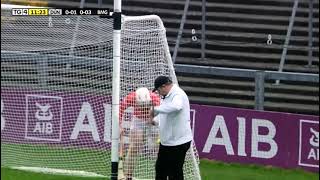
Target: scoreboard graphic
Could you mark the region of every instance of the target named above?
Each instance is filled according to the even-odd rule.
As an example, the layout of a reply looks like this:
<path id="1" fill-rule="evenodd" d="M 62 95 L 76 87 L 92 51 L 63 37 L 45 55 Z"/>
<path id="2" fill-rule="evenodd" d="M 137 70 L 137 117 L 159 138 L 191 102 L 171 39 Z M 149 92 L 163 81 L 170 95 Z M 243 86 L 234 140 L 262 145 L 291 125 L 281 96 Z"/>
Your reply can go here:
<path id="1" fill-rule="evenodd" d="M 100 15 L 109 16 L 112 14 L 111 13 L 110 9 L 105 8 L 103 9 L 88 9 L 84 8 L 68 9 L 64 9 L 44 8 L 13 8 L 11 11 L 11 15 L 14 16 L 50 16 L 69 15 Z"/>

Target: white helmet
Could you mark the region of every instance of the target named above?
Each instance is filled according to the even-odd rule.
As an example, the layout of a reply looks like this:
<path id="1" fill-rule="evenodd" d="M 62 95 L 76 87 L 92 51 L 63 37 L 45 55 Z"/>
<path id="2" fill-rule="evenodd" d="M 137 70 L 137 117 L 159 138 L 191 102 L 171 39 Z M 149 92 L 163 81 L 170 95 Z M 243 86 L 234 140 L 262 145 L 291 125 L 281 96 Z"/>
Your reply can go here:
<path id="1" fill-rule="evenodd" d="M 148 89 L 144 87 L 140 87 L 142 88 L 138 88 L 136 91 L 136 103 L 140 105 L 147 104 L 149 104 L 151 101 L 150 93 Z"/>

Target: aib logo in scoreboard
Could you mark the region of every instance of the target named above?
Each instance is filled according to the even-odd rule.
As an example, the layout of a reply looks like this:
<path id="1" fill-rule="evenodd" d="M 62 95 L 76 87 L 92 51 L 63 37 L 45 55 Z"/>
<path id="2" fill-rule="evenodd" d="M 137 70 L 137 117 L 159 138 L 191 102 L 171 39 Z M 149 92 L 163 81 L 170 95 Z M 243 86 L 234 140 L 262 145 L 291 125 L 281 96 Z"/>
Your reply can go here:
<path id="1" fill-rule="evenodd" d="M 61 141 L 62 116 L 62 97 L 51 96 L 27 95 L 26 98 L 27 103 L 26 104 L 26 127 L 25 138 L 35 140 L 57 141 Z"/>

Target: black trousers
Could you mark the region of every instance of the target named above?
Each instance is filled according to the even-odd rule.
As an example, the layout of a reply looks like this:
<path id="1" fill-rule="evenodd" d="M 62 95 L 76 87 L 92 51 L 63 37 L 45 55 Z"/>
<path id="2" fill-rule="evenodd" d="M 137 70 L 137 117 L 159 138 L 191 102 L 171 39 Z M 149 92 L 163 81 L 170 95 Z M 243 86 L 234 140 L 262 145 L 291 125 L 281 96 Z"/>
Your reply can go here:
<path id="1" fill-rule="evenodd" d="M 186 153 L 190 147 L 191 142 L 187 142 L 187 143 L 181 145 L 175 146 L 164 146 L 160 144 L 157 161 L 156 162 L 156 180 L 184 180 L 183 171 L 183 167 L 185 160 Z"/>

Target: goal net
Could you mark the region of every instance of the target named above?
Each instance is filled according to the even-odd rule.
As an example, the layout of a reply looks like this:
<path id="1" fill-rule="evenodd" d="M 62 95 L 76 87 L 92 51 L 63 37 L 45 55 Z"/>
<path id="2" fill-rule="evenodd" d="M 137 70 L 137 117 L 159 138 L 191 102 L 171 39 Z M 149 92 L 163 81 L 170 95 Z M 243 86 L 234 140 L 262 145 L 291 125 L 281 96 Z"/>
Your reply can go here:
<path id="1" fill-rule="evenodd" d="M 111 167 L 111 133 L 112 49 L 112 19 L 102 18 L 95 16 L 46 16 L 36 17 L 28 16 L 12 17 L 9 9 L 2 6 L 1 19 L 1 166 L 26 169 L 47 172 L 79 175 L 84 176 L 97 176 L 110 177 Z M 123 100 L 126 96 L 140 87 L 153 88 L 153 80 L 160 75 L 168 75 L 177 83 L 166 39 L 165 29 L 159 17 L 152 15 L 139 17 L 129 17 L 123 16 L 121 38 L 121 85 L 120 100 Z M 122 117 L 120 149 L 119 153 L 123 160 L 121 167 L 125 176 L 130 171 L 135 179 L 154 179 L 155 174 L 154 169 L 157 153 L 159 132 L 157 126 L 152 126 L 136 118 L 134 102 L 128 104 Z M 200 179 L 197 153 L 194 144 L 187 154 L 184 170 L 186 179 L 191 180 Z M 132 129 L 133 125 L 140 125 L 139 134 L 134 134 Z M 127 152 L 134 150 L 133 156 Z"/>

